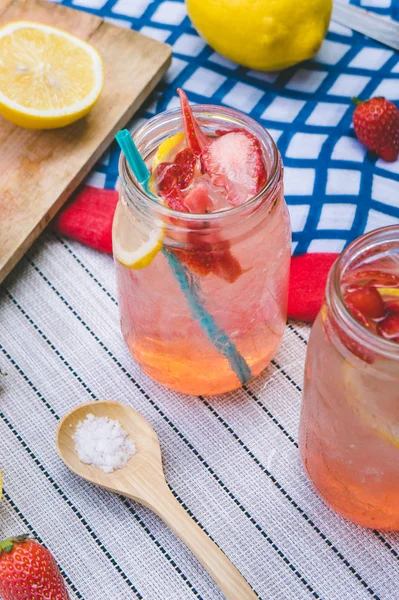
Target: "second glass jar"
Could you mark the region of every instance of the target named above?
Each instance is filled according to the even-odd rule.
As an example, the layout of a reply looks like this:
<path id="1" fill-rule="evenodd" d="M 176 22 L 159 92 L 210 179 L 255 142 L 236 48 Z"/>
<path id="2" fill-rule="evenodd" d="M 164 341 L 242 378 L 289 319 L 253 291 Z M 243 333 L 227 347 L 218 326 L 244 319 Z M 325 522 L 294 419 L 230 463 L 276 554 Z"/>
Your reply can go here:
<path id="1" fill-rule="evenodd" d="M 332 268 L 327 285 L 325 303 L 313 326 L 307 350 L 304 391 L 300 424 L 300 451 L 305 468 L 318 493 L 333 509 L 346 518 L 362 526 L 387 530 L 399 530 L 399 344 L 379 336 L 355 319 L 345 305 L 342 282 L 349 281 L 355 272 L 357 281 L 365 281 L 364 285 L 375 286 L 395 297 L 399 295 L 399 226 L 393 226 L 374 231 L 355 240 L 342 254 Z"/>

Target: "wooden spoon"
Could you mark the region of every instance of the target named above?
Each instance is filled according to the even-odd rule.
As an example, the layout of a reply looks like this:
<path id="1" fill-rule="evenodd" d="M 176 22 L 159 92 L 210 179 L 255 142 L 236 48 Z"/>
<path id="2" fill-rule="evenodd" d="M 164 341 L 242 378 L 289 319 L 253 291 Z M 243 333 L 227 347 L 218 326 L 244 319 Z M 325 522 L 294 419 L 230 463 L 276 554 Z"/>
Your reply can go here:
<path id="1" fill-rule="evenodd" d="M 152 510 L 174 531 L 193 553 L 217 584 L 228 600 L 254 600 L 258 597 L 240 573 L 222 551 L 194 521 L 173 496 L 166 482 L 163 470 L 161 452 L 158 438 L 152 427 L 140 413 L 123 404 L 110 401 L 97 401 L 78 406 L 62 419 L 57 432 L 57 446 L 60 457 L 73 472 L 90 482 L 139 502 Z M 118 420 L 134 441 L 136 448 L 136 452 L 126 466 L 111 473 L 105 473 L 101 469 L 81 462 L 75 450 L 75 443 L 72 438 L 75 432 L 78 422 L 84 420 L 89 413 L 99 417 L 107 416 L 111 419 Z"/>

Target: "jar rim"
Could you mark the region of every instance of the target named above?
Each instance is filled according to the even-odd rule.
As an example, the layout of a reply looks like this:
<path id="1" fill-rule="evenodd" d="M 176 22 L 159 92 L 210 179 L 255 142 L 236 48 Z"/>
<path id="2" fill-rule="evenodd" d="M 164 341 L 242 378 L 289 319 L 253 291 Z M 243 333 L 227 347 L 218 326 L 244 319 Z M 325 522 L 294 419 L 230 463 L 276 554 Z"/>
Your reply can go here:
<path id="1" fill-rule="evenodd" d="M 258 138 L 263 137 L 269 145 L 272 151 L 272 165 L 266 181 L 262 188 L 252 197 L 241 205 L 209 213 L 184 213 L 184 221 L 193 222 L 203 221 L 205 215 L 208 222 L 215 221 L 231 216 L 238 216 L 259 202 L 270 194 L 280 179 L 280 173 L 282 169 L 280 155 L 276 145 L 269 132 L 259 123 L 251 117 L 239 111 L 225 107 L 209 104 L 198 104 L 191 107 L 196 117 L 226 116 L 229 120 L 245 126 Z M 123 153 L 121 151 L 118 168 L 120 179 L 129 197 L 133 195 L 138 196 L 139 200 L 143 202 L 165 216 L 176 218 L 181 218 L 182 213 L 160 203 L 158 199 L 146 193 L 135 177 L 130 168 Z M 149 119 L 135 130 L 132 136 L 140 151 L 140 142 L 148 129 L 157 124 L 167 117 L 181 117 L 181 110 L 179 107 L 161 112 Z"/>
<path id="2" fill-rule="evenodd" d="M 381 337 L 372 331 L 365 328 L 358 322 L 346 306 L 342 292 L 342 277 L 349 265 L 368 251 L 390 241 L 397 241 L 399 246 L 399 225 L 392 225 L 371 231 L 358 237 L 347 246 L 334 263 L 329 273 L 326 288 L 326 300 L 338 325 L 358 343 L 387 358 L 399 359 L 399 344 L 390 340 Z"/>

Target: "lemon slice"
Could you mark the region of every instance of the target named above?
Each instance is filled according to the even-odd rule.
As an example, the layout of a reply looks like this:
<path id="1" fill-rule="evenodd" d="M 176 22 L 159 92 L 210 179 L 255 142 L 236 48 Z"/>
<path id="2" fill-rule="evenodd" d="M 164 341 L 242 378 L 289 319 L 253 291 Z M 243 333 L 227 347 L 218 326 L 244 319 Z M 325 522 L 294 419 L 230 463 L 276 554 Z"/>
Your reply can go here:
<path id="1" fill-rule="evenodd" d="M 380 294 L 384 295 L 393 296 L 399 296 L 399 288 L 379 287 L 381 288 L 377 288 Z"/>
<path id="2" fill-rule="evenodd" d="M 164 232 L 160 223 L 155 222 L 154 227 L 150 229 L 140 221 L 136 219 L 128 207 L 119 202 L 116 209 L 113 224 L 113 250 L 115 258 L 124 266 L 134 269 L 141 269 L 149 266 L 162 247 Z"/>
<path id="3" fill-rule="evenodd" d="M 170 154 L 176 149 L 178 145 L 182 144 L 185 138 L 184 132 L 180 132 L 165 139 L 159 146 L 157 151 L 154 156 L 152 164 L 153 170 L 159 163 L 167 161 L 170 157 Z"/>
<path id="4" fill-rule="evenodd" d="M 11 22 L 0 30 L 0 113 L 9 120 L 18 125 L 33 129 L 61 127 L 71 123 L 87 114 L 98 99 L 103 87 L 104 79 L 103 63 L 99 54 L 91 45 L 68 33 L 50 26 L 26 21 Z"/>

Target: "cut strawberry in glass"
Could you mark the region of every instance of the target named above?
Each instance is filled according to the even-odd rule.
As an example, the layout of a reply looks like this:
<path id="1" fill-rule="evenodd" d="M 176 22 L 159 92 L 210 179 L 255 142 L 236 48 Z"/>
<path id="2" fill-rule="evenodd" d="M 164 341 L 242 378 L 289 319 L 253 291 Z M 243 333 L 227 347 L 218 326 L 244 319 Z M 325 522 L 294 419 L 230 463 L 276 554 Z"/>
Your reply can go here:
<path id="1" fill-rule="evenodd" d="M 181 250 L 175 250 L 176 254 L 182 263 L 189 267 L 192 271 L 200 275 L 207 275 L 211 273 L 223 279 L 229 283 L 234 283 L 243 272 L 239 263 L 236 258 L 232 255 L 229 241 L 222 241 L 216 233 L 212 236 L 212 243 L 201 240 L 201 235 L 191 232 L 186 243 L 186 248 Z"/>
<path id="2" fill-rule="evenodd" d="M 345 297 L 344 299 L 347 307 L 354 318 L 360 323 L 367 328 L 370 328 L 370 322 L 364 315 L 357 307 L 353 305 L 347 297 Z"/>
<path id="3" fill-rule="evenodd" d="M 194 116 L 188 101 L 186 93 L 181 89 L 179 87 L 177 91 L 180 98 L 185 134 L 190 148 L 195 156 L 199 157 L 205 148 L 209 143 L 209 139 L 201 130 Z"/>
<path id="4" fill-rule="evenodd" d="M 208 190 L 207 186 L 203 183 L 199 183 L 186 195 L 184 199 L 184 203 L 190 213 L 201 214 L 205 214 L 209 212 L 212 206 L 212 202 L 209 196 Z"/>
<path id="5" fill-rule="evenodd" d="M 198 274 L 203 276 L 212 273 L 213 269 L 213 255 L 211 251 L 212 246 L 210 244 L 202 242 L 204 243 L 198 243 L 191 248 L 189 248 L 182 250 L 175 250 L 175 253 L 182 263 L 186 265 L 189 269 Z"/>
<path id="6" fill-rule="evenodd" d="M 184 203 L 184 198 L 182 193 L 176 185 L 168 194 L 164 196 L 164 201 L 167 206 L 173 210 L 185 213 L 189 212 Z"/>
<path id="7" fill-rule="evenodd" d="M 242 273 L 242 270 L 239 263 L 231 253 L 229 249 L 217 252 L 211 249 L 210 245 L 206 244 L 201 244 L 190 250 L 179 250 L 175 251 L 180 261 L 190 268 L 191 270 L 200 275 L 207 275 L 211 273 L 223 279 L 229 283 L 234 283 Z"/>
<path id="8" fill-rule="evenodd" d="M 213 273 L 217 276 L 223 279 L 229 283 L 234 283 L 239 277 L 243 272 L 240 264 L 236 258 L 231 253 L 230 249 L 226 249 L 222 251 L 218 251 L 214 252 L 214 256 Z"/>
<path id="9" fill-rule="evenodd" d="M 357 286 L 362 285 L 372 286 L 379 287 L 399 287 L 399 277 L 393 274 L 379 271 L 375 270 L 363 270 L 361 271 L 353 272 L 348 275 L 348 278 L 351 284 L 355 280 Z"/>
<path id="10" fill-rule="evenodd" d="M 399 314 L 390 313 L 378 326 L 378 331 L 379 335 L 389 340 L 399 342 Z"/>
<path id="11" fill-rule="evenodd" d="M 386 313 L 386 309 L 383 301 L 379 293 L 376 288 L 367 286 L 368 287 L 362 287 L 349 291 L 345 296 L 345 301 L 348 307 L 353 307 L 359 311 L 362 315 L 368 319 L 380 319 L 384 317 Z"/>
<path id="12" fill-rule="evenodd" d="M 190 184 L 194 177 L 194 173 L 197 160 L 196 157 L 191 150 L 187 148 L 179 152 L 174 159 L 174 163 L 180 167 L 181 171 L 180 175 L 178 177 L 177 183 L 178 187 L 182 190 L 186 189 Z"/>
<path id="13" fill-rule="evenodd" d="M 399 314 L 399 299 L 389 299 L 385 298 L 385 304 L 388 310 L 393 313 L 398 314 Z"/>
<path id="14" fill-rule="evenodd" d="M 213 140 L 204 150 L 201 157 L 204 170 L 210 177 L 214 185 L 225 188 L 230 203 L 237 206 L 244 203 L 258 192 L 266 181 L 266 172 L 262 157 L 262 151 L 258 140 L 251 134 L 243 130 L 237 130 L 228 132 Z"/>
<path id="15" fill-rule="evenodd" d="M 182 174 L 182 168 L 178 165 L 171 163 L 163 162 L 158 165 L 155 170 L 154 175 L 154 180 L 157 187 L 158 193 L 162 196 L 166 196 L 171 192 L 173 188 L 177 186 L 178 179 Z"/>

